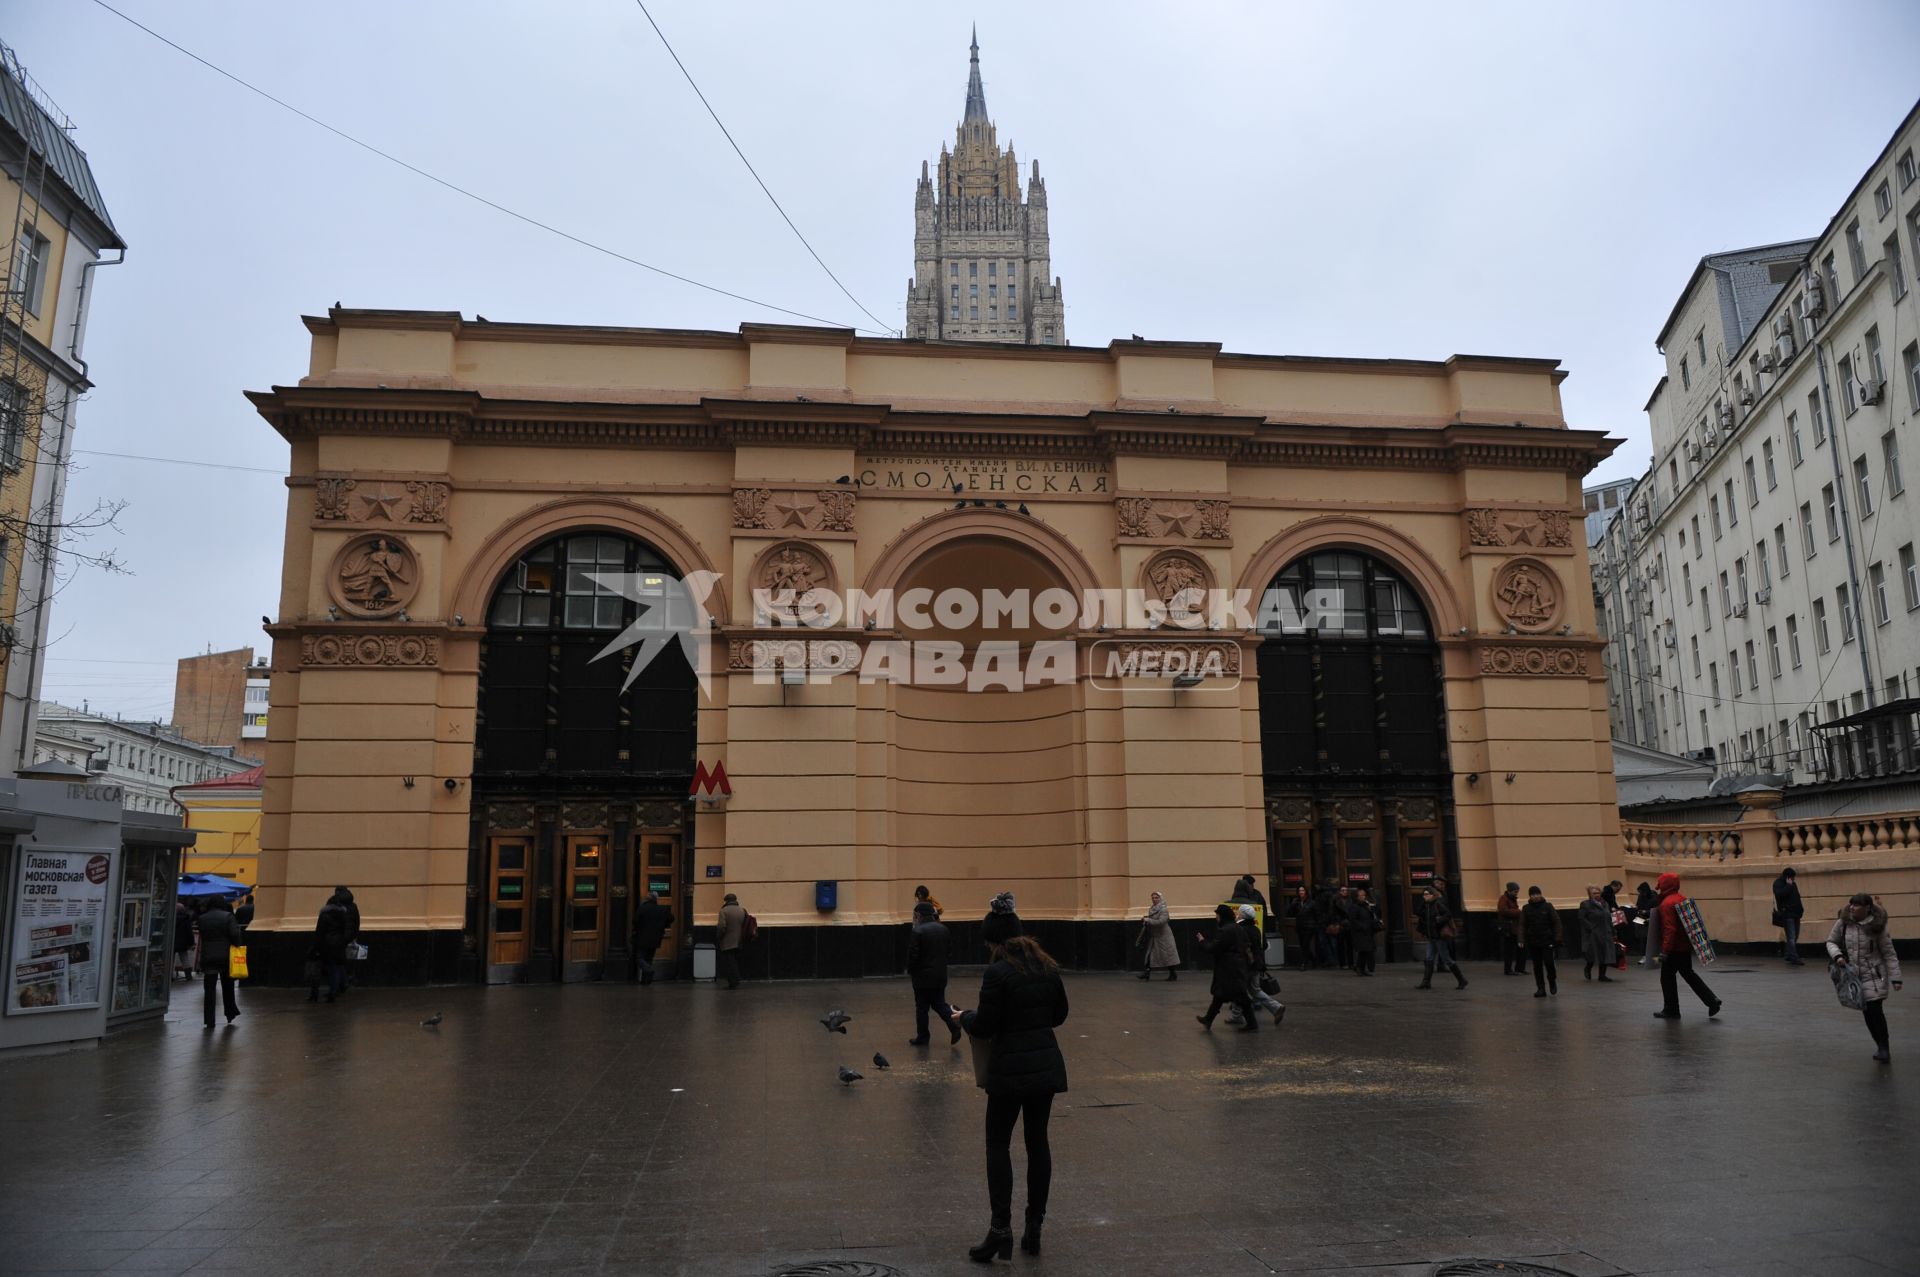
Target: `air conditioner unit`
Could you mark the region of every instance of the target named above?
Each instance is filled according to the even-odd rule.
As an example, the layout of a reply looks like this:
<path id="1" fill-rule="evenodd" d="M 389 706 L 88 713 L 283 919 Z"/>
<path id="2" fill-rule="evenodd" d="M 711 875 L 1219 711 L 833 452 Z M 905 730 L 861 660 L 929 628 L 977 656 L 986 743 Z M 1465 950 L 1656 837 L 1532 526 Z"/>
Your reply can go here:
<path id="1" fill-rule="evenodd" d="M 1732 406 L 1722 403 L 1718 409 L 1720 425 L 1725 429 L 1729 430 L 1735 425 L 1735 415 Z"/>
<path id="2" fill-rule="evenodd" d="M 109 759 L 104 756 L 97 756 L 87 759 L 86 770 L 91 774 L 103 774 L 107 772 L 109 767 Z"/>
<path id="3" fill-rule="evenodd" d="M 1755 391 L 1751 388 L 1743 388 L 1739 397 L 1739 402 L 1744 406 L 1751 407 L 1755 401 Z"/>
<path id="4" fill-rule="evenodd" d="M 1825 312 L 1824 284 L 1818 275 L 1808 275 L 1807 280 L 1807 287 L 1802 303 L 1802 316 L 1808 318 L 1817 317 Z"/>
<path id="5" fill-rule="evenodd" d="M 1856 392 L 1859 399 L 1863 404 L 1878 404 L 1883 401 L 1885 390 L 1885 383 L 1883 379 L 1856 383 Z"/>
<path id="6" fill-rule="evenodd" d="M 1730 614 L 1735 617 L 1745 617 L 1748 612 L 1748 603 L 1744 600 L 1735 604 L 1732 609 Z"/>
<path id="7" fill-rule="evenodd" d="M 1649 665 L 1649 675 L 1656 678 L 1662 674 L 1662 666 L 1657 662 Z"/>
<path id="8" fill-rule="evenodd" d="M 1689 460 L 1696 462 L 1701 459 L 1702 451 L 1701 446 L 1697 441 L 1689 440 L 1686 445 L 1686 452 Z"/>
<path id="9" fill-rule="evenodd" d="M 1663 645 L 1669 649 L 1677 649 L 1677 638 L 1674 633 L 1670 632 L 1663 635 Z"/>
<path id="10" fill-rule="evenodd" d="M 1759 367 L 1762 372 L 1769 373 L 1773 372 L 1776 367 L 1776 359 L 1774 353 L 1770 352 L 1762 355 L 1760 360 Z"/>
<path id="11" fill-rule="evenodd" d="M 1650 529 L 1651 521 L 1650 511 L 1644 506 L 1637 506 L 1634 511 L 1634 524 L 1637 529 L 1645 531 Z"/>
<path id="12" fill-rule="evenodd" d="M 1642 604 L 1643 615 L 1650 616 L 1654 615 L 1654 606 L 1653 601 L 1649 600 Z"/>
<path id="13" fill-rule="evenodd" d="M 1763 605 L 1767 604 L 1770 600 L 1770 587 L 1763 587 L 1756 588 L 1754 595 L 1755 601 Z"/>

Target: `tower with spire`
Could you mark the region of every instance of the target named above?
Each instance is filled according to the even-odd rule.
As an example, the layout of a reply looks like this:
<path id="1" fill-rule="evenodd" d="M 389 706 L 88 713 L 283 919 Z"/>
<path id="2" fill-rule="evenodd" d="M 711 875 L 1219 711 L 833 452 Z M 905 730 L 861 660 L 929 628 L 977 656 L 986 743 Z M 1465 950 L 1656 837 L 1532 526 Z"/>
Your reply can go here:
<path id="1" fill-rule="evenodd" d="M 970 69 L 963 115 L 951 150 L 943 145 L 935 174 L 924 160 L 915 198 L 915 272 L 908 289 L 905 335 L 913 339 L 1048 344 L 1066 343 L 1060 281 L 1051 271 L 1046 188 L 1035 160 L 1023 199 L 1019 166 L 1011 142 L 1002 150 L 986 107 L 976 29 L 972 40 Z"/>

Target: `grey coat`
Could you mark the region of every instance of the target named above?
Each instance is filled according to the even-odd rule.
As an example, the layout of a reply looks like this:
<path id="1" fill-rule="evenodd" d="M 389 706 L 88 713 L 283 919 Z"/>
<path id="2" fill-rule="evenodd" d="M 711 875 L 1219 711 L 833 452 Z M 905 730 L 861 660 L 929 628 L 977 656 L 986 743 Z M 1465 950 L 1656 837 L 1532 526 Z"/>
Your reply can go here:
<path id="1" fill-rule="evenodd" d="M 1606 967 L 1614 965 L 1617 957 L 1611 911 L 1604 902 L 1589 898 L 1580 904 L 1577 913 L 1584 960 Z"/>
<path id="2" fill-rule="evenodd" d="M 1168 906 L 1163 902 L 1150 907 L 1142 921 L 1149 939 L 1142 965 L 1152 968 L 1176 968 L 1182 963 L 1171 927 Z"/>
<path id="3" fill-rule="evenodd" d="M 1825 945 L 1831 958 L 1845 957 L 1860 979 L 1863 998 L 1867 1001 L 1880 1001 L 1888 997 L 1892 983 L 1902 979 L 1900 964 L 1887 927 L 1887 913 L 1876 905 L 1865 921 L 1855 922 L 1849 918 L 1844 905 Z"/>

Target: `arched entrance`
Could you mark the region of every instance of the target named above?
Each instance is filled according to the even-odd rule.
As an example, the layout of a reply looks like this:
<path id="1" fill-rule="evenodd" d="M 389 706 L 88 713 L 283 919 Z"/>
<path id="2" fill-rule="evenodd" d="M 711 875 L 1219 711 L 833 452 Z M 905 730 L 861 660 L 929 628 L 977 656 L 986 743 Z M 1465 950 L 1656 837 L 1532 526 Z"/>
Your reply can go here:
<path id="1" fill-rule="evenodd" d="M 1351 549 L 1325 549 L 1295 559 L 1269 585 L 1284 601 L 1258 652 L 1260 725 L 1272 879 L 1280 895 L 1366 885 L 1382 909 L 1389 955 L 1405 947 L 1415 898 L 1422 886 L 1452 877 L 1450 776 L 1439 652 L 1426 606 L 1401 574 L 1380 559 Z"/>
<path id="2" fill-rule="evenodd" d="M 489 598 L 480 655 L 472 799 L 474 827 L 469 868 L 469 928 L 486 982 L 625 977 L 630 959 L 631 906 L 645 890 L 659 893 L 680 915 L 656 957 L 671 960 L 684 933 L 686 799 L 696 744 L 697 683 L 677 643 L 669 642 L 635 674 L 636 645 L 606 650 L 633 626 L 646 634 L 686 623 L 675 611 L 689 604 L 666 586 L 680 571 L 652 545 L 622 533 L 588 528 L 549 538 L 530 548 L 508 567 Z"/>
<path id="3" fill-rule="evenodd" d="M 894 872 L 903 908 L 912 885 L 925 883 L 947 908 L 950 921 L 981 917 L 992 894 L 1012 889 L 1025 917 L 1071 918 L 1084 909 L 1087 878 L 1084 724 L 1081 685 L 1070 676 L 1017 690 L 920 677 L 924 664 L 912 680 L 889 687 L 888 787 Z M 936 522 L 943 535 L 928 538 L 899 560 L 882 559 L 878 573 L 903 601 L 923 592 L 931 625 L 900 630 L 921 651 L 928 645 L 952 645 L 961 669 L 981 669 L 990 652 L 1006 654 L 1020 671 L 1030 669 L 1035 645 L 1071 637 L 1077 605 L 1058 626 L 1038 615 L 987 617 L 937 604 L 942 598 L 984 601 L 992 594 L 1036 600 L 1049 590 L 1078 600 L 1074 570 L 1024 523 L 987 517 Z"/>

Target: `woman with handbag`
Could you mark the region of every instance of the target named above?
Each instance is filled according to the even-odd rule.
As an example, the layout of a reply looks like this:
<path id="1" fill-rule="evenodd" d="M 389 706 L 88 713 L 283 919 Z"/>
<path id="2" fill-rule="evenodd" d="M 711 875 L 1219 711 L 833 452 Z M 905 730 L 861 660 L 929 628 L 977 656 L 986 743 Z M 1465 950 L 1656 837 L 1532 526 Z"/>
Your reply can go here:
<path id="1" fill-rule="evenodd" d="M 984 1241 L 968 1250 L 969 1258 L 982 1263 L 1011 1258 L 1012 1132 L 1016 1122 L 1022 1126 L 1027 1157 L 1027 1201 L 1021 1247 L 1028 1255 L 1038 1255 L 1052 1172 L 1048 1125 L 1054 1096 L 1068 1089 L 1064 1059 L 1053 1031 L 1068 1018 L 1068 1001 L 1057 965 L 1035 940 L 1024 936 L 1009 893 L 1002 893 L 981 926 L 990 954 L 975 1010 L 953 1011 L 953 1022 L 972 1038 L 977 1056 L 985 1043 L 988 1057 L 977 1083 L 988 1093 L 985 1120 L 990 1226 Z"/>
<path id="2" fill-rule="evenodd" d="M 1280 984 L 1269 972 L 1265 956 L 1265 936 L 1252 905 L 1239 905 L 1235 921 L 1244 938 L 1248 964 L 1246 995 L 1249 1005 L 1272 1014 L 1274 1026 L 1280 1026 L 1287 1007 L 1277 999 Z M 1228 1022 L 1237 1026 L 1243 1025 L 1237 1005 Z"/>
<path id="3" fill-rule="evenodd" d="M 216 984 L 222 997 L 226 1022 L 230 1027 L 240 1014 L 235 997 L 234 977 L 229 964 L 232 949 L 244 943 L 243 932 L 224 897 L 216 896 L 209 899 L 198 920 L 201 951 L 200 967 L 204 983 L 204 1024 L 209 1031 L 215 1027 Z"/>
<path id="4" fill-rule="evenodd" d="M 1890 991 L 1900 991 L 1903 986 L 1900 963 L 1887 927 L 1887 913 L 1870 893 L 1855 893 L 1843 908 L 1825 944 L 1833 965 L 1836 986 L 1841 986 L 1843 1004 L 1852 1005 L 1849 975 L 1858 981 L 1858 1006 L 1877 1048 L 1873 1058 L 1881 1062 L 1890 1062 L 1890 1041 L 1883 1005 Z"/>
<path id="5" fill-rule="evenodd" d="M 1454 975 L 1459 989 L 1467 988 L 1468 981 L 1453 958 L 1451 944 L 1457 933 L 1457 926 L 1438 889 L 1433 883 L 1423 886 L 1415 920 L 1417 928 L 1426 941 L 1423 981 L 1415 988 L 1422 990 L 1431 989 L 1431 981 L 1436 970 Z"/>
<path id="6" fill-rule="evenodd" d="M 1251 963 L 1245 934 L 1238 925 L 1233 907 L 1223 904 L 1216 907 L 1216 930 L 1204 940 L 1212 959 L 1211 1002 L 1206 1013 L 1195 1017 L 1208 1031 L 1223 1006 L 1231 1003 L 1244 1021 L 1243 1031 L 1257 1031 L 1258 1026 L 1248 994 L 1248 984 Z"/>
<path id="7" fill-rule="evenodd" d="M 1171 929 L 1169 911 L 1162 894 L 1156 890 L 1150 893 L 1150 907 L 1142 919 L 1139 943 L 1143 956 L 1143 969 L 1139 979 L 1149 980 L 1154 969 L 1158 967 L 1166 970 L 1169 981 L 1177 979 L 1177 968 L 1181 961 L 1176 941 Z"/>

